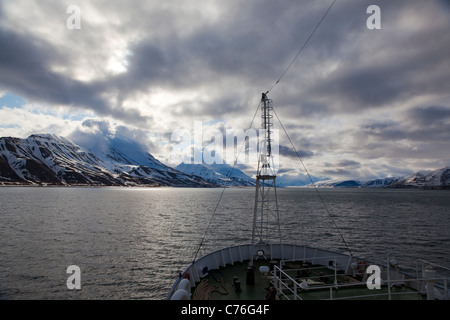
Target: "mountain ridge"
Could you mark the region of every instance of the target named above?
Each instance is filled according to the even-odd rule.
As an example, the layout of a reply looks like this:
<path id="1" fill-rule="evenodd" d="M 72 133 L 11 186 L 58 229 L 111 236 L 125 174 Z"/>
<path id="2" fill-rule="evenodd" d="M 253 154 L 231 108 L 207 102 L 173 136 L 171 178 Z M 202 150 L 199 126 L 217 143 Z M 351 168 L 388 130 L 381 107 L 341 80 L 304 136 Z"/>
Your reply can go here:
<path id="1" fill-rule="evenodd" d="M 196 176 L 191 176 L 163 164 L 148 153 L 144 154 L 147 164 L 140 163 L 110 145 L 103 153 L 94 153 L 80 146 L 65 138 L 51 134 L 34 134 L 24 139 L 9 137 L 0 138 L 0 184 L 7 185 L 59 185 L 102 186 L 162 186 L 185 187 L 213 187 L 214 185 Z"/>
<path id="2" fill-rule="evenodd" d="M 404 177 L 392 177 L 363 181 L 348 179 L 350 180 L 327 180 L 321 181 L 305 186 L 306 187 L 337 188 L 406 188 L 429 189 L 450 189 L 450 166 L 434 170 L 421 170 Z"/>
<path id="3" fill-rule="evenodd" d="M 227 164 L 200 165 L 183 163 L 174 168 L 167 166 L 159 161 L 135 142 L 122 139 L 107 142 L 101 149 L 89 148 L 78 145 L 66 138 L 52 134 L 34 134 L 26 138 L 4 137 L 0 138 L 0 185 L 55 185 L 86 186 L 149 186 L 156 187 L 160 186 L 181 187 L 210 187 L 255 186 L 257 181 L 237 168 L 233 168 Z M 414 188 L 437 189 L 450 189 L 450 166 L 434 170 L 422 170 L 404 177 L 394 177 L 375 179 L 367 181 L 351 180 L 337 180 L 317 181 L 313 186 L 333 188 Z"/>
<path id="4" fill-rule="evenodd" d="M 450 189 L 450 166 L 434 170 L 423 170 L 409 175 L 403 178 L 401 178 L 389 187 L 396 188 L 414 188 L 437 189 Z"/>
<path id="5" fill-rule="evenodd" d="M 189 174 L 198 176 L 207 181 L 211 183 L 223 186 L 256 186 L 256 180 L 247 175 L 236 167 L 233 167 L 227 164 L 214 164 L 210 165 L 204 164 L 190 164 L 180 163 L 175 169 Z"/>

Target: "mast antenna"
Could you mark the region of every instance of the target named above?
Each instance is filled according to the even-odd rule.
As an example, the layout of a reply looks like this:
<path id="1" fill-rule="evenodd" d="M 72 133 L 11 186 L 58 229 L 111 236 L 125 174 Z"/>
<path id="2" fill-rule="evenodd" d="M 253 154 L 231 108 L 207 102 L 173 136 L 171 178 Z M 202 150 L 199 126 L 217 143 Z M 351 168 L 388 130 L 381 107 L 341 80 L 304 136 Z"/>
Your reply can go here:
<path id="1" fill-rule="evenodd" d="M 273 109 L 272 100 L 267 97 L 267 93 L 263 93 L 261 100 L 261 121 L 260 142 L 256 183 L 255 199 L 252 234 L 252 252 L 255 245 L 267 245 L 271 243 L 279 243 L 281 246 L 281 250 L 283 250 L 281 233 L 279 209 L 278 206 L 276 184 L 276 173 L 272 150 L 273 118 Z M 253 257 L 251 263 L 253 266 Z"/>

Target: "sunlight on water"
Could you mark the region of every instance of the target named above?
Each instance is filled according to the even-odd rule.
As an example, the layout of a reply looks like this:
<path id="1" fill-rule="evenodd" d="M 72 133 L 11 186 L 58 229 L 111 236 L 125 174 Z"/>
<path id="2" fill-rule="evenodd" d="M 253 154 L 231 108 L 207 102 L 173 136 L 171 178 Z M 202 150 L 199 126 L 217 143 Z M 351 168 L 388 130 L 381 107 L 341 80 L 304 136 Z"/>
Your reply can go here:
<path id="1" fill-rule="evenodd" d="M 44 188 L 2 187 L 0 191 L 1 204 L 0 225 L 0 299 L 164 299 L 176 277 L 192 260 L 201 240 L 205 236 L 200 254 L 226 246 L 250 242 L 254 189 L 227 189 L 208 230 L 208 224 L 223 189 L 133 188 Z M 322 189 L 321 194 L 331 213 L 333 221 L 323 207 L 315 191 L 307 189 L 279 189 L 279 201 L 285 242 L 303 244 L 343 251 L 345 246 L 334 226 L 334 221 L 353 254 L 363 256 L 377 255 L 382 260 L 387 253 L 394 255 L 399 262 L 404 264 L 424 258 L 450 267 L 450 198 L 445 191 L 343 189 Z M 72 264 L 81 268 L 81 290 L 68 290 L 66 283 L 69 276 L 65 271 Z"/>

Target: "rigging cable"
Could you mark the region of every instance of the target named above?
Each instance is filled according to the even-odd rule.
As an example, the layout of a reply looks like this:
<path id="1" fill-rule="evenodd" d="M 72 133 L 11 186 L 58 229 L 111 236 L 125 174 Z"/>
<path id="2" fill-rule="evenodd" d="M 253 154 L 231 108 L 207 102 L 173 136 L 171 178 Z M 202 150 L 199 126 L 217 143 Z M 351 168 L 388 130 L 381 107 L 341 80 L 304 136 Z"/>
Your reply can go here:
<path id="1" fill-rule="evenodd" d="M 279 83 L 289 70 L 300 55 L 303 51 L 319 27 L 326 17 L 337 0 L 334 0 L 324 14 L 320 20 L 303 45 L 297 54 L 288 66 L 275 83 L 266 93 L 268 93 Z"/>
<path id="2" fill-rule="evenodd" d="M 327 205 L 312 178 L 303 161 L 295 147 L 285 128 L 277 114 L 274 107 L 273 111 L 288 139 L 293 149 L 302 165 L 314 188 L 318 195 L 320 200 L 333 223 L 335 228 L 336 229 L 346 248 L 350 254 L 350 256 L 354 256 L 353 255 L 348 245 L 338 227 Z"/>
<path id="3" fill-rule="evenodd" d="M 273 111 L 286 135 L 302 166 L 311 182 L 311 183 L 318 195 L 320 200 L 329 216 L 331 218 L 332 222 L 350 255 L 352 257 L 352 253 L 348 245 L 338 227 L 327 205 L 307 169 L 304 163 L 296 149 L 284 126 L 278 116 L 274 107 Z M 266 93 L 266 94 L 270 92 L 283 78 L 306 47 L 309 42 L 330 11 L 337 0 L 333 0 L 333 1 L 325 12 L 320 20 L 309 36 L 306 40 L 301 48 L 297 54 L 288 66 L 275 83 Z"/>
<path id="4" fill-rule="evenodd" d="M 288 66 L 275 83 L 266 93 L 267 94 L 278 84 L 290 69 L 294 63 L 306 47 L 309 42 L 312 38 L 315 33 L 324 20 L 337 0 L 333 0 L 333 1 L 309 36 L 297 54 Z M 196 259 L 197 258 L 205 239 L 213 219 L 216 213 L 226 188 L 225 186 L 222 191 L 218 201 L 214 209 L 204 234 L 201 240 L 193 259 L 194 264 Z M 295 148 L 284 127 L 281 122 L 276 113 L 275 113 L 281 125 L 298 156 L 304 168 L 312 182 L 317 191 L 322 202 L 331 218 L 332 218 L 331 214 L 328 209 L 323 199 L 315 186 L 313 181 Z M 230 178 L 242 150 L 242 148 L 245 144 L 245 141 L 244 141 L 235 160 L 232 168 L 226 178 Z M 261 102 L 259 102 L 258 106 L 250 125 L 248 130 L 252 128 L 255 119 L 260 107 Z M 338 228 L 338 231 L 345 245 L 350 253 L 351 252 Z M 332 219 L 335 226 L 337 228 L 335 221 Z"/>
<path id="5" fill-rule="evenodd" d="M 221 193 L 216 205 L 214 209 L 203 236 L 198 247 L 193 259 L 194 264 L 196 260 L 206 237 L 206 235 L 209 229 L 214 217 L 215 216 L 220 203 L 221 203 L 222 198 L 226 189 L 226 186 L 224 186 Z M 235 168 L 236 165 L 243 147 L 245 145 L 245 141 L 244 141 L 239 150 L 237 157 L 235 157 L 234 163 L 231 169 L 227 175 L 227 178 L 231 178 L 232 173 Z M 247 131 L 251 129 L 260 108 L 261 102 L 259 102 L 258 107 L 257 107 L 254 115 L 248 130 Z"/>

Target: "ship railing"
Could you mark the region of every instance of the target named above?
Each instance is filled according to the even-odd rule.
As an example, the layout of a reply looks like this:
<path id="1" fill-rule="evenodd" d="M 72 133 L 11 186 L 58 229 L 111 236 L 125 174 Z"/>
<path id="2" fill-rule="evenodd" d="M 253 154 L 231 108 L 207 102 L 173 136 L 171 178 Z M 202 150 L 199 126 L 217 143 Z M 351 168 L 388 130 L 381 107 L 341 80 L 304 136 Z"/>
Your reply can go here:
<path id="1" fill-rule="evenodd" d="M 418 290 L 422 292 L 427 294 L 432 299 L 446 300 L 450 300 L 450 268 L 445 267 L 419 258 L 416 262 L 416 277 L 423 279 L 422 281 L 417 284 Z"/>
<path id="2" fill-rule="evenodd" d="M 359 274 L 361 280 L 358 280 L 348 272 L 340 273 L 336 263 L 327 269 L 334 269 L 334 274 L 327 274 L 311 275 L 299 279 L 290 275 L 297 270 L 301 270 L 310 274 L 317 273 L 324 266 L 318 266 L 302 267 L 298 269 L 285 269 L 277 265 L 274 266 L 271 276 L 272 285 L 276 288 L 279 296 L 288 299 L 301 300 L 303 294 L 317 290 L 329 290 L 329 296 L 323 298 L 332 300 L 343 299 L 364 299 L 372 297 L 385 298 L 390 300 L 398 296 L 416 295 L 417 299 L 422 299 L 422 295 L 426 295 L 429 300 L 439 299 L 440 300 L 449 300 L 450 296 L 449 291 L 450 269 L 418 259 L 415 277 L 400 270 L 397 266 L 376 264 L 380 269 L 380 285 L 388 289 L 381 292 L 373 288 L 369 289 L 368 282 L 372 283 L 371 274 L 365 272 Z M 367 291 L 360 295 L 356 295 L 341 297 L 333 296 L 333 290 L 353 287 L 358 288 L 366 287 Z M 391 288 L 395 286 L 402 286 L 411 290 L 396 291 Z M 350 282 L 342 282 L 342 278 L 346 278 Z M 436 269 L 443 269 L 439 272 L 435 272 Z M 448 274 L 443 273 L 442 270 L 448 271 Z"/>
<path id="3" fill-rule="evenodd" d="M 271 282 L 273 286 L 277 289 L 278 294 L 284 296 L 286 299 L 291 300 L 290 294 L 292 295 L 294 300 L 303 300 L 298 294 L 298 290 L 302 288 L 299 283 L 293 278 L 289 275 L 286 272 L 276 265 L 274 267 L 272 280 Z"/>

